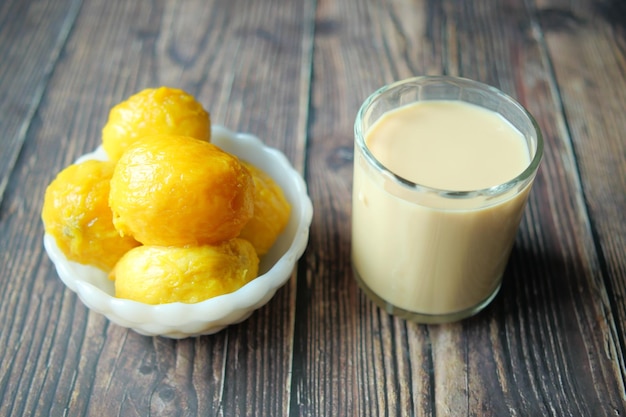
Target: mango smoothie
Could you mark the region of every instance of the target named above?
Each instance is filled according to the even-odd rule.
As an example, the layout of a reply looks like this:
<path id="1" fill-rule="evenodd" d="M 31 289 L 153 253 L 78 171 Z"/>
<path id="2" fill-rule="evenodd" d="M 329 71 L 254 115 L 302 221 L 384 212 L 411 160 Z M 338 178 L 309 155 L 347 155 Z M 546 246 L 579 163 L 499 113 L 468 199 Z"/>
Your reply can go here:
<path id="1" fill-rule="evenodd" d="M 354 167 L 353 200 L 352 263 L 357 281 L 370 297 L 389 312 L 422 322 L 443 322 L 457 320 L 474 314 L 488 304 L 498 291 L 541 154 L 535 134 L 531 140 L 500 113 L 468 101 L 447 99 L 408 100 L 385 110 L 371 110 L 366 128 L 357 131 Z M 473 82 L 455 79 L 453 88 L 458 88 L 457 82 Z M 534 123 L 530 123 L 531 131 L 536 131 Z"/>

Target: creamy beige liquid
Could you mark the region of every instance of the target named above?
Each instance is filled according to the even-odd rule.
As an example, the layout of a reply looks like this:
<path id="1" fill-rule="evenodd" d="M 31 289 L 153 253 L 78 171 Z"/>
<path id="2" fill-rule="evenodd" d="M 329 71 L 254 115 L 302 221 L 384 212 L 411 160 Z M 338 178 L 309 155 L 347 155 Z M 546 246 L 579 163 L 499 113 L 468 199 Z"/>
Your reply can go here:
<path id="1" fill-rule="evenodd" d="M 353 263 L 358 277 L 367 288 L 388 303 L 407 311 L 430 315 L 445 315 L 473 308 L 491 296 L 497 290 L 511 250 L 530 186 L 510 192 L 508 198 L 493 204 L 481 197 L 473 200 L 450 199 L 436 194 L 412 192 L 376 172 L 360 153 L 356 151 L 353 191 Z M 439 189 L 465 191 L 487 188 L 512 180 L 530 164 L 530 157 L 525 140 L 519 131 L 497 114 L 473 105 L 455 101 L 431 101 L 412 104 L 385 114 L 366 132 L 365 142 L 372 153 L 388 170 L 412 182 Z"/>

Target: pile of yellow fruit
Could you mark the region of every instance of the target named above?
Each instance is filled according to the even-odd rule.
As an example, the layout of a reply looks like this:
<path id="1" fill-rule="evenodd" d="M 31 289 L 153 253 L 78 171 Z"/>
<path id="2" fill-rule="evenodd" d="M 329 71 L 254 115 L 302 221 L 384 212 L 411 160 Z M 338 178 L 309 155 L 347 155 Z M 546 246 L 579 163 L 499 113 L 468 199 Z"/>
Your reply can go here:
<path id="1" fill-rule="evenodd" d="M 59 248 L 69 260 L 103 269 L 115 283 L 115 296 L 150 304 L 177 302 L 192 303 L 235 291 L 257 276 L 259 257 L 267 253 L 288 222 L 291 209 L 280 187 L 261 169 L 228 153 L 211 143 L 211 123 L 209 114 L 193 96 L 179 89 L 162 87 L 141 91 L 112 108 L 102 132 L 102 145 L 108 157 L 107 161 L 90 160 L 71 165 L 60 172 L 47 188 L 42 211 L 42 218 L 46 233 L 53 236 Z"/>

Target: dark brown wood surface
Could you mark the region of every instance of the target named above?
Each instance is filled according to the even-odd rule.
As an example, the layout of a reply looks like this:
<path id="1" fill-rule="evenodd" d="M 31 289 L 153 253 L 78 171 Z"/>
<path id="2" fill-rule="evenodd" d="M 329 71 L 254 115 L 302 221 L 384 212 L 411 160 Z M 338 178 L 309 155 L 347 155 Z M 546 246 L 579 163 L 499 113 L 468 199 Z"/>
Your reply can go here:
<path id="1" fill-rule="evenodd" d="M 488 0 L 466 1 L 395 0 L 187 0 L 183 1 L 61 0 L 3 0 L 0 11 L 0 416 L 200 415 L 205 416 L 624 416 L 626 411 L 626 5 L 621 0 Z M 283 151 L 306 178 L 315 209 L 308 248 L 289 281 L 270 302 L 244 322 L 211 336 L 178 340 L 141 336 L 91 312 L 63 285 L 43 250 L 40 214 L 45 187 L 55 174 L 78 156 L 96 147 L 110 107 L 141 89 L 161 85 L 180 87 L 195 95 L 211 113 L 213 121 L 234 130 L 253 133 Z M 516 97 L 536 118 L 546 139 L 546 154 L 526 211 L 500 294 L 483 313 L 459 323 L 435 326 L 419 325 L 389 316 L 367 300 L 352 278 L 350 251 L 353 119 L 360 104 L 373 90 L 389 82 L 420 74 L 454 74 L 489 83 Z"/>

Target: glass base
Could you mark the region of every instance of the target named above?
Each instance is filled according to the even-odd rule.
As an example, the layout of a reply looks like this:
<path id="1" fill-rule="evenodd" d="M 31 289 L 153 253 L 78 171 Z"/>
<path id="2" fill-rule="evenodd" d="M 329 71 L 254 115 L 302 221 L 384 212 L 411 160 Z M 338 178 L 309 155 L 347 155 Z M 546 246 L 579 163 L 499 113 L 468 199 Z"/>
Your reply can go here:
<path id="1" fill-rule="evenodd" d="M 392 304 L 383 299 L 370 289 L 361 278 L 353 265 L 354 275 L 357 283 L 367 296 L 370 299 L 378 306 L 386 312 L 397 317 L 410 321 L 422 324 L 441 324 L 454 322 L 474 316 L 490 304 L 500 290 L 501 283 L 487 297 L 476 305 L 466 309 L 450 313 L 442 314 L 427 314 L 403 309 Z"/>

